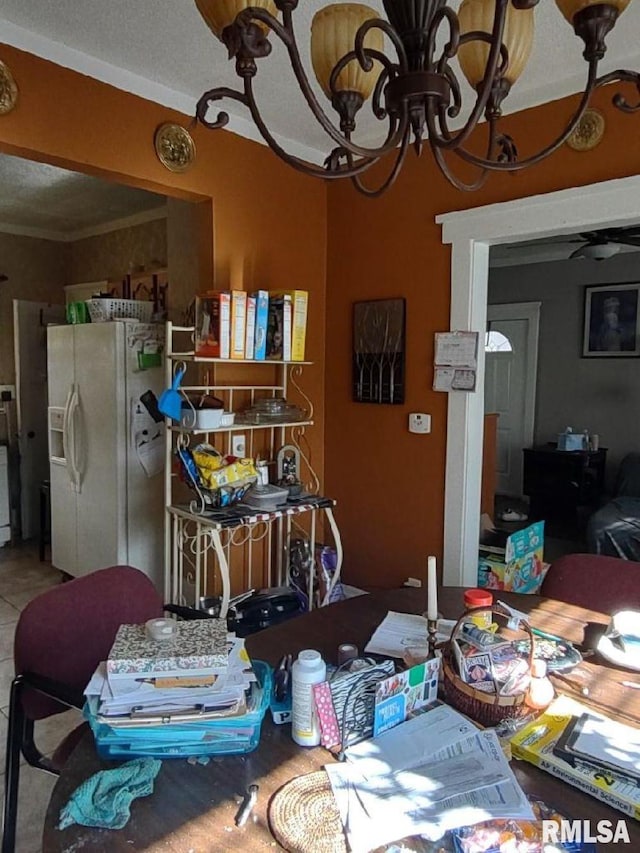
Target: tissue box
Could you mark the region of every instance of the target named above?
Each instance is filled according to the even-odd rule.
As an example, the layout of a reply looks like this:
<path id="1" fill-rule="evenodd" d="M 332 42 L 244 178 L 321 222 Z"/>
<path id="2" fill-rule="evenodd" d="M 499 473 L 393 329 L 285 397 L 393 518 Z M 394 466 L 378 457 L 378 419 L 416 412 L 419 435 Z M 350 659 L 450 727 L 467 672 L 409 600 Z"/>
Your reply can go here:
<path id="1" fill-rule="evenodd" d="M 585 436 L 580 433 L 558 433 L 557 449 L 560 451 L 574 451 L 587 449 L 585 446 Z"/>

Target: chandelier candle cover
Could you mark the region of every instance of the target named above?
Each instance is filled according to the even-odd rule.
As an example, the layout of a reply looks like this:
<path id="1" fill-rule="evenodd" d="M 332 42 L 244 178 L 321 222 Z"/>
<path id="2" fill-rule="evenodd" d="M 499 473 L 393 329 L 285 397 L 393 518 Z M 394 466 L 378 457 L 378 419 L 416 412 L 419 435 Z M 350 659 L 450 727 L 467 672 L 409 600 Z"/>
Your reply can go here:
<path id="1" fill-rule="evenodd" d="M 310 36 L 311 64 L 321 91 L 312 85 L 301 57 L 308 52 L 297 45 L 293 19 L 299 0 L 195 0 L 198 10 L 215 36 L 225 45 L 243 84 L 238 90 L 221 85 L 204 93 L 196 106 L 196 118 L 209 129 L 226 126 L 230 118 L 224 111 L 210 116 L 210 107 L 220 100 L 233 100 L 246 107 L 265 141 L 280 158 L 300 172 L 328 179 L 348 178 L 365 195 L 378 196 L 396 180 L 410 145 L 419 156 L 426 141 L 439 168 L 454 186 L 465 191 L 479 188 L 492 171 L 515 171 L 537 163 L 558 149 L 577 128 L 597 87 L 620 82 L 629 90 L 631 102 L 616 88 L 612 104 L 625 113 L 640 111 L 640 73 L 621 69 L 599 76 L 598 65 L 606 53 L 606 38 L 631 0 L 556 0 L 559 27 L 562 15 L 584 43 L 583 57 L 588 67 L 583 94 L 573 115 L 559 135 L 538 152 L 520 159 L 514 139 L 501 129 L 502 106 L 527 64 L 534 38 L 534 11 L 540 0 L 462 0 L 456 14 L 448 0 L 382 0 L 386 19 L 373 9 L 359 3 L 330 3 L 314 15 Z M 258 62 L 271 54 L 270 35 L 287 51 L 292 72 L 312 115 L 328 137 L 329 150 L 323 166 L 306 162 L 286 152 L 267 127 L 255 98 L 253 81 L 258 72 Z M 358 113 L 368 99 L 374 118 L 384 124 L 381 144 L 367 147 L 353 139 Z M 388 154 L 389 166 L 376 187 L 364 186 L 360 176 Z M 467 182 L 455 175 L 450 162 L 454 155 L 476 169 L 476 176 Z M 474 91 L 469 104 L 463 103 L 462 75 Z M 337 115 L 335 122 L 321 102 L 321 92 Z"/>

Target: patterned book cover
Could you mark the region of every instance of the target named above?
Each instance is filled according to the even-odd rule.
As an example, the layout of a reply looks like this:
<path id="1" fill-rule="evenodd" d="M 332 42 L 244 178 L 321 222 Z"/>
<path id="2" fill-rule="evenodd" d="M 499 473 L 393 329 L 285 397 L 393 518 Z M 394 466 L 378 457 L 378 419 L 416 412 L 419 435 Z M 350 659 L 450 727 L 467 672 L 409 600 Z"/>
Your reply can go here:
<path id="1" fill-rule="evenodd" d="M 128 677 L 158 673 L 183 675 L 198 674 L 205 670 L 220 672 L 226 670 L 228 658 L 227 630 L 226 619 L 205 619 L 201 620 L 177 622 L 177 636 L 168 642 L 157 642 L 147 636 L 144 624 L 119 626 L 107 663 L 107 675 Z"/>

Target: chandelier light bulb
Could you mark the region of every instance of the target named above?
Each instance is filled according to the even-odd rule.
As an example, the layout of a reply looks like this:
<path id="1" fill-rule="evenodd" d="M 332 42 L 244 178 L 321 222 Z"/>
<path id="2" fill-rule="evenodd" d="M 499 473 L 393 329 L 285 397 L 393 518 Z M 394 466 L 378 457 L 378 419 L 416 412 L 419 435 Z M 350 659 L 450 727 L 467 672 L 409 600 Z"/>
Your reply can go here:
<path id="1" fill-rule="evenodd" d="M 351 3 L 329 4 L 315 14 L 311 27 L 311 56 L 313 69 L 318 82 L 327 96 L 331 100 L 333 96 L 331 89 L 331 74 L 341 59 L 354 48 L 357 32 L 366 21 L 379 18 L 377 12 L 366 5 Z M 356 92 L 366 101 L 371 95 L 381 70 L 381 64 L 374 61 L 374 68 L 368 72 L 363 69 L 357 59 L 353 59 L 336 75 L 335 90 Z M 378 29 L 370 29 L 364 42 L 368 49 L 382 52 L 384 48 L 383 33 Z"/>
<path id="2" fill-rule="evenodd" d="M 508 4 L 505 19 L 502 41 L 508 53 L 508 64 L 504 77 L 511 87 L 517 81 L 525 67 L 530 56 L 534 35 L 534 9 L 517 9 Z M 476 32 L 492 33 L 496 14 L 496 0 L 463 0 L 458 12 L 461 35 Z M 470 85 L 475 89 L 481 84 L 484 79 L 490 47 L 486 42 L 475 39 L 459 46 L 458 57 L 461 68 Z"/>

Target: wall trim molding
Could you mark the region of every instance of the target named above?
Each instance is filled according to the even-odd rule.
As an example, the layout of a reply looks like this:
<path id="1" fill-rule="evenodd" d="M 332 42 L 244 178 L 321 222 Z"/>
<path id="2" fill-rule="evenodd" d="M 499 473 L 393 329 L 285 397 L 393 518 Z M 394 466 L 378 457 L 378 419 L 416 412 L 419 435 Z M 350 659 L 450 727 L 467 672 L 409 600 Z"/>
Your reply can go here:
<path id="1" fill-rule="evenodd" d="M 489 246 L 564 234 L 569 231 L 596 230 L 600 228 L 636 224 L 640 219 L 640 175 L 435 216 L 435 221 L 442 226 L 442 243 L 452 245 L 450 329 L 479 331 L 483 337 L 486 326 Z M 477 387 L 474 393 L 449 393 L 445 482 L 443 580 L 445 585 L 472 586 L 477 585 L 478 540 L 480 512 L 481 473 L 484 406 L 484 348 L 479 346 Z"/>

